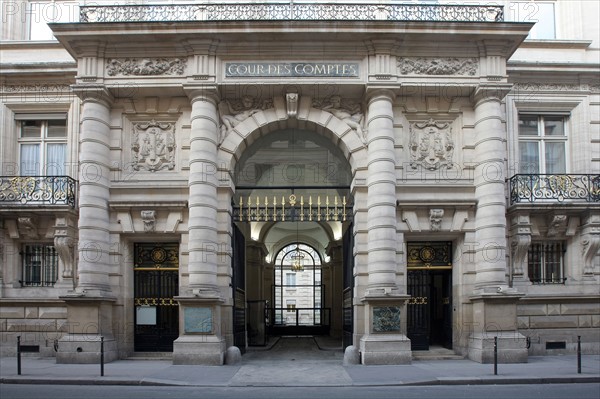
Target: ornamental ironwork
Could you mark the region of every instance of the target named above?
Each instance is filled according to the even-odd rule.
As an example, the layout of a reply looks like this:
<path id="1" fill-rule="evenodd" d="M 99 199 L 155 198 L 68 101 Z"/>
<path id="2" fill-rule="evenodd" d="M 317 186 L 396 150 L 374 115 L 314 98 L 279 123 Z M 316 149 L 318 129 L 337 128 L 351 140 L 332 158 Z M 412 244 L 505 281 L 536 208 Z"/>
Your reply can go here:
<path id="1" fill-rule="evenodd" d="M 76 204 L 76 189 L 77 181 L 67 176 L 0 176 L 0 208 L 2 204 L 19 205 L 66 205 L 75 208 Z"/>
<path id="2" fill-rule="evenodd" d="M 510 205 L 521 202 L 532 202 L 550 200 L 561 202 L 568 200 L 583 200 L 589 202 L 600 202 L 600 175 L 580 174 L 517 174 L 510 178 L 509 182 L 510 198 Z"/>
<path id="3" fill-rule="evenodd" d="M 345 196 L 313 195 L 300 195 L 292 194 L 288 196 L 267 195 L 263 196 L 239 196 L 233 208 L 233 221 L 238 222 L 280 221 L 299 222 L 321 222 L 332 221 L 344 222 L 352 220 L 352 204 Z"/>
<path id="4" fill-rule="evenodd" d="M 202 4 L 159 5 L 136 5 L 84 6 L 80 7 L 80 22 L 88 23 L 101 22 L 138 22 L 213 21 L 292 20 L 333 20 L 356 21 L 373 21 L 377 20 L 392 21 L 470 22 L 504 22 L 503 6 L 493 5 L 437 5 L 415 4 L 377 4 L 369 3 L 355 4 L 333 3 L 270 3 Z"/>

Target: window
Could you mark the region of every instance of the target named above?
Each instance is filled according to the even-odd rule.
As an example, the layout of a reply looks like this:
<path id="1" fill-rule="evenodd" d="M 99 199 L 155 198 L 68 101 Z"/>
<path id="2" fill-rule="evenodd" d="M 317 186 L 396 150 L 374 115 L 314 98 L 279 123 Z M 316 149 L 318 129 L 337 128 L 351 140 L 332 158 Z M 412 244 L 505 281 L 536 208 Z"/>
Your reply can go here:
<path id="1" fill-rule="evenodd" d="M 22 254 L 23 264 L 23 279 L 21 282 L 22 286 L 52 286 L 56 283 L 58 274 L 58 257 L 55 247 L 49 244 L 33 244 L 24 246 Z"/>
<path id="2" fill-rule="evenodd" d="M 546 242 L 542 243 L 532 243 L 528 252 L 528 272 L 531 282 L 535 284 L 564 284 L 566 278 L 564 278 L 564 260 L 565 246 L 563 242 Z"/>
<path id="3" fill-rule="evenodd" d="M 19 155 L 20 157 L 19 168 L 21 176 L 59 176 L 67 174 L 66 166 L 67 140 L 66 116 L 63 114 L 50 114 L 46 115 L 32 114 L 18 114 L 16 118 L 20 131 L 19 136 Z"/>
<path id="4" fill-rule="evenodd" d="M 555 39 L 555 14 L 554 3 L 550 2 L 530 1 L 525 2 L 510 2 L 507 11 L 507 19 L 518 22 L 526 22 L 535 23 L 530 32 L 527 39 L 543 39 L 548 40 Z"/>
<path id="5" fill-rule="evenodd" d="M 286 273 L 286 286 L 295 286 L 296 284 L 296 274 L 294 273 Z"/>
<path id="6" fill-rule="evenodd" d="M 288 300 L 290 299 L 286 300 L 287 311 L 295 311 L 296 307 L 296 300 Z"/>
<path id="7" fill-rule="evenodd" d="M 519 115 L 518 133 L 519 137 L 519 172 L 526 174 L 562 174 L 566 173 L 566 144 L 567 138 L 565 130 L 565 117 L 561 116 L 545 115 L 528 115 Z"/>
<path id="8" fill-rule="evenodd" d="M 45 1 L 30 1 L 27 5 L 26 17 L 29 23 L 29 40 L 55 40 L 51 30 L 47 24 L 61 22 L 73 22 L 78 21 L 79 9 L 78 3 L 73 1 L 64 1 L 49 0 Z"/>

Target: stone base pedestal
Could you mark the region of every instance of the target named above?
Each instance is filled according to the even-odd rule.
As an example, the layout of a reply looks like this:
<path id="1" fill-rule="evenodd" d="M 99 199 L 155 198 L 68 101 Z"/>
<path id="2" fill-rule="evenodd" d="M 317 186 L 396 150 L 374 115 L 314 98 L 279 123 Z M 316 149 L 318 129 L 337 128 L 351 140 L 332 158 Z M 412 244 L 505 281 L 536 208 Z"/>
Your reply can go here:
<path id="1" fill-rule="evenodd" d="M 94 363 L 100 363 L 101 337 L 104 337 L 104 362 L 108 363 L 118 358 L 118 350 L 112 329 L 112 317 L 114 298 L 79 295 L 61 297 L 67 305 L 67 328 L 68 334 L 59 339 L 57 355 L 57 363 L 73 363 L 77 364 Z"/>
<path id="2" fill-rule="evenodd" d="M 68 334 L 60 339 L 58 345 L 58 350 L 56 356 L 56 362 L 64 364 L 100 364 L 101 350 L 101 337 L 96 334 Z M 108 363 L 118 359 L 117 342 L 111 337 L 104 337 L 104 362 Z"/>
<path id="3" fill-rule="evenodd" d="M 221 310 L 223 301 L 215 296 L 208 298 L 196 297 L 181 297 L 175 297 L 179 303 L 179 324 L 180 328 L 179 337 L 174 341 L 173 354 L 173 364 L 178 365 L 224 365 L 226 350 L 226 341 L 221 328 L 222 324 Z"/>
<path id="4" fill-rule="evenodd" d="M 409 339 L 404 334 L 371 334 L 361 338 L 360 343 L 360 349 L 361 363 L 364 365 L 387 365 L 410 364 L 412 360 L 411 344 Z"/>
<path id="5" fill-rule="evenodd" d="M 214 335 L 200 336 L 185 335 L 178 338 L 174 341 L 173 360 L 173 365 L 223 365 L 225 360 L 226 346 L 225 339 Z"/>
<path id="6" fill-rule="evenodd" d="M 468 353 L 468 358 L 481 363 L 494 363 L 494 337 L 498 338 L 497 348 L 498 358 L 498 363 L 527 363 L 528 353 L 526 337 L 518 332 L 517 321 L 517 302 L 523 295 L 518 293 L 514 288 L 495 288 L 496 293 L 488 292 L 483 292 L 470 298 L 473 303 L 473 331 L 469 338 Z"/>
<path id="7" fill-rule="evenodd" d="M 412 359 L 411 345 L 406 333 L 406 302 L 409 296 L 398 294 L 386 296 L 384 292 L 376 292 L 382 296 L 376 295 L 367 296 L 361 299 L 364 304 L 364 313 L 365 325 L 368 329 L 366 334 L 361 337 L 359 347 L 361 363 L 365 365 L 379 365 L 410 364 Z"/>
<path id="8" fill-rule="evenodd" d="M 528 350 L 525 336 L 517 332 L 492 332 L 485 334 L 477 333 L 470 336 L 468 352 L 468 358 L 480 363 L 489 364 L 494 362 L 494 336 L 498 338 L 497 342 L 498 352 L 498 363 L 527 363 L 528 359 Z"/>

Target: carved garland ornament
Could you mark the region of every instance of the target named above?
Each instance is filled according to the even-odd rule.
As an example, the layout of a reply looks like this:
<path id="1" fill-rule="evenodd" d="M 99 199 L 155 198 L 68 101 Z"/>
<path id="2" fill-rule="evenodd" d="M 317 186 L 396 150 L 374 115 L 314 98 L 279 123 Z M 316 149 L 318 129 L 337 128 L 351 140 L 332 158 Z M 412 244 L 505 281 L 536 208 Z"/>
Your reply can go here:
<path id="1" fill-rule="evenodd" d="M 452 129 L 449 122 L 437 122 L 432 119 L 425 122 L 415 122 L 410 125 L 410 143 L 409 147 L 411 155 L 411 167 L 416 170 L 419 165 L 430 170 L 436 170 L 443 166 L 451 168 L 453 163 L 454 143 L 452 139 Z"/>
<path id="2" fill-rule="evenodd" d="M 122 75 L 127 76 L 131 75 L 138 76 L 177 75 L 183 75 L 186 65 L 187 60 L 178 58 L 169 59 L 165 58 L 145 59 L 127 59 L 111 59 L 107 61 L 106 71 L 109 76 L 115 76 Z"/>
<path id="3" fill-rule="evenodd" d="M 398 66 L 402 75 L 414 74 L 421 75 L 464 75 L 475 76 L 477 72 L 479 62 L 477 58 L 401 58 L 398 62 Z"/>
<path id="4" fill-rule="evenodd" d="M 132 161 L 134 170 L 147 170 L 153 172 L 166 168 L 170 170 L 174 169 L 175 164 L 174 160 L 175 156 L 175 151 L 174 126 L 170 123 L 163 123 L 153 120 L 147 123 L 139 123 L 134 125 L 134 131 L 131 148 L 132 150 Z"/>

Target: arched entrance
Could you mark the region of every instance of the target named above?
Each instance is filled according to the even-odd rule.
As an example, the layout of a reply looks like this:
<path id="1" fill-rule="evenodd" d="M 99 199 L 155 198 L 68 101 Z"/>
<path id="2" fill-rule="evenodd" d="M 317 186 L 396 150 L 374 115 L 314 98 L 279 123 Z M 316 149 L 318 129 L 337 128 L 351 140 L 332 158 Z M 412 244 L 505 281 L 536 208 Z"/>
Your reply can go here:
<path id="1" fill-rule="evenodd" d="M 351 241 L 343 238 L 352 236 L 351 231 L 353 204 L 350 188 L 352 177 L 350 165 L 343 151 L 327 137 L 310 130 L 288 128 L 272 132 L 257 139 L 244 152 L 235 166 L 233 176 L 235 187 L 232 204 L 233 243 L 234 344 L 242 349 L 249 345 L 265 345 L 267 335 L 325 335 L 339 339 L 341 345 L 344 334 L 344 320 L 348 321 L 348 313 L 344 318 L 343 297 L 345 290 L 352 291 L 352 279 L 345 279 L 344 269 L 351 261 L 344 262 L 344 254 Z M 351 329 L 351 323 L 345 326 Z"/>

